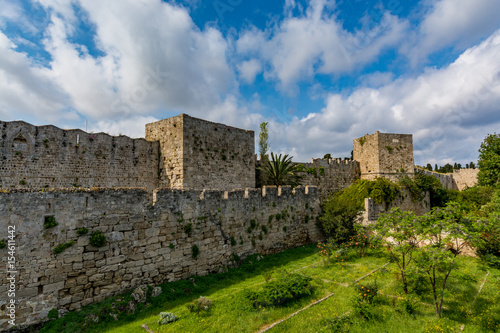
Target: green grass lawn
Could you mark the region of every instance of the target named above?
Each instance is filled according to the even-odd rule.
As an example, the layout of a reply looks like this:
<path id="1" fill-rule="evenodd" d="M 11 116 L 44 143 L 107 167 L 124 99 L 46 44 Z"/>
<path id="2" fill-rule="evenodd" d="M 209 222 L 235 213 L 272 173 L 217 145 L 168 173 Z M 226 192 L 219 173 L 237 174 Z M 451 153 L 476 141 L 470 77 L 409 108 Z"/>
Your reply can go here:
<path id="1" fill-rule="evenodd" d="M 500 328 L 500 271 L 483 265 L 478 259 L 464 257 L 460 258 L 461 270 L 452 275 L 445 296 L 443 317 L 437 320 L 430 290 L 423 284 L 416 284 L 413 293 L 415 313 L 411 315 L 404 309 L 405 297 L 393 263 L 389 263 L 389 257 L 381 250 L 370 252 L 360 259 L 352 255 L 342 262 L 325 265 L 314 244 L 256 260 L 255 255 L 246 259 L 239 268 L 231 268 L 226 272 L 162 285 L 163 293 L 158 297 L 148 299 L 148 307 L 140 303 L 136 312 L 131 315 L 123 311 L 118 314 L 119 322 L 112 319 L 108 313 L 119 304 L 126 303 L 131 299 L 129 294 L 114 297 L 104 302 L 90 306 L 47 324 L 41 332 L 147 332 L 140 326 L 146 324 L 153 332 L 257 332 L 265 327 L 282 319 L 333 292 L 333 296 L 272 327 L 268 332 L 457 332 L 491 332 Z M 282 306 L 262 306 L 254 308 L 244 296 L 244 290 L 260 290 L 266 283 L 265 278 L 271 271 L 274 278 L 280 270 L 299 273 L 312 277 L 313 291 L 310 295 Z M 368 321 L 359 316 L 352 302 L 358 292 L 353 282 L 368 274 L 357 284 L 364 285 L 377 283 L 378 295 L 370 308 L 374 318 Z M 185 305 L 201 296 L 209 297 L 213 305 L 208 313 L 194 314 Z M 180 320 L 166 325 L 158 325 L 159 312 L 173 312 Z M 98 324 L 88 318 L 91 313 L 100 318 Z"/>

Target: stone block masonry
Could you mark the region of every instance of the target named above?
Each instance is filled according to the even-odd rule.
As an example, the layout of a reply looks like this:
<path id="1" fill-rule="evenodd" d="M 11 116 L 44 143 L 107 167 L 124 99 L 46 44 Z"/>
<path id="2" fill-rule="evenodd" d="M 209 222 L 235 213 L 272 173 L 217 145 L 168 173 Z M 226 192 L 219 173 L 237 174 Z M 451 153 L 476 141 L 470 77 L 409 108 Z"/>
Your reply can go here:
<path id="1" fill-rule="evenodd" d="M 413 143 L 411 134 L 403 134 L 381 133 L 377 130 L 374 134 L 361 137 L 353 140 L 353 159 L 360 162 L 361 179 L 373 180 L 379 177 L 395 181 L 400 177 L 407 175 L 411 177 L 414 175 Z"/>
<path id="2" fill-rule="evenodd" d="M 432 176 L 436 178 L 440 181 L 443 188 L 462 191 L 477 184 L 478 180 L 478 175 L 479 169 L 463 169 L 453 170 L 453 173 L 439 173 L 425 169 L 420 168 L 415 168 L 415 172 L 423 172 L 424 174 Z"/>
<path id="3" fill-rule="evenodd" d="M 52 126 L 36 126 L 20 121 L 0 122 L 0 155 L 0 188 L 30 188 L 41 189 L 45 188 L 98 187 L 145 187 L 151 191 L 158 186 L 159 142 L 149 142 L 143 139 L 134 139 L 124 136 L 112 136 L 102 133 L 93 134 L 78 130 L 65 130 Z"/>
<path id="4" fill-rule="evenodd" d="M 255 153 L 254 132 L 236 128 L 227 125 L 211 122 L 181 114 L 177 116 L 146 125 L 146 139 L 150 141 L 160 141 L 163 166 L 160 171 L 161 177 L 161 186 L 180 189 L 230 189 L 255 187 Z"/>
<path id="5" fill-rule="evenodd" d="M 348 187 L 356 180 L 360 178 L 359 162 L 347 159 L 333 158 L 335 159 L 312 159 L 310 163 L 301 163 L 304 167 L 305 171 L 299 173 L 304 177 L 301 182 L 303 184 L 313 185 L 318 187 L 320 198 L 326 198 L 328 195 Z"/>
<path id="6" fill-rule="evenodd" d="M 412 199 L 411 194 L 408 189 L 403 189 L 398 195 L 395 200 L 388 205 L 384 203 L 376 204 L 372 198 L 365 198 L 365 209 L 362 216 L 362 223 L 365 224 L 375 222 L 381 214 L 388 212 L 393 208 L 398 207 L 405 211 L 411 211 L 420 216 L 426 214 L 431 210 L 430 197 L 429 192 L 426 192 L 422 200 L 418 201 Z"/>
<path id="7" fill-rule="evenodd" d="M 31 324 L 46 320 L 48 312 L 53 308 L 74 310 L 143 284 L 155 284 L 214 272 L 224 265 L 230 265 L 234 254 L 243 258 L 254 253 L 272 253 L 317 241 L 323 238 L 315 223 L 320 210 L 317 187 L 300 187 L 293 190 L 289 187 L 266 187 L 262 189 L 232 190 L 234 191 L 158 189 L 153 194 L 143 189 L 83 189 L 48 191 L 16 190 L 0 192 L 0 239 L 6 238 L 7 226 L 12 224 L 16 229 L 16 258 L 18 273 L 16 296 L 16 325 Z M 9 327 L 4 305 L 7 283 L 5 274 L 0 274 L 0 330 Z M 89 244 L 89 234 L 99 230 L 106 236 L 107 244 L 98 248 Z M 7 249 L 0 249 L 0 270 L 6 271 Z M 54 254 L 54 247 L 72 241 L 76 243 L 59 254 Z M 46 217 L 53 217 L 58 225 L 50 229 L 43 228 Z M 193 259 L 192 250 L 194 244 L 199 248 L 199 256 Z M 88 234 L 79 236 L 76 231 L 81 228 L 88 228 Z"/>

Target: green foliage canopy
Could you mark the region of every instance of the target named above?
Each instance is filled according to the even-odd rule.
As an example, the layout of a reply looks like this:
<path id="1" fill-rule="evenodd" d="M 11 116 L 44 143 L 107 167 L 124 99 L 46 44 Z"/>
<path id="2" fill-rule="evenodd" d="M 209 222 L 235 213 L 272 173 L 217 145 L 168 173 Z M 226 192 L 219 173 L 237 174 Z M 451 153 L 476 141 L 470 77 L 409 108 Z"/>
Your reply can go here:
<path id="1" fill-rule="evenodd" d="M 292 162 L 292 158 L 287 155 L 282 156 L 282 154 L 276 155 L 273 153 L 271 153 L 271 159 L 263 161 L 264 165 L 264 170 L 267 175 L 268 182 L 272 185 L 281 186 L 285 185 L 298 186 L 300 182 L 301 176 L 298 175 L 298 165 Z"/>
<path id="2" fill-rule="evenodd" d="M 478 166 L 479 166 L 478 181 L 480 185 L 487 185 L 494 186 L 498 184 L 500 175 L 500 134 L 491 134 L 486 137 L 481 144 L 479 151 L 479 155 Z"/>

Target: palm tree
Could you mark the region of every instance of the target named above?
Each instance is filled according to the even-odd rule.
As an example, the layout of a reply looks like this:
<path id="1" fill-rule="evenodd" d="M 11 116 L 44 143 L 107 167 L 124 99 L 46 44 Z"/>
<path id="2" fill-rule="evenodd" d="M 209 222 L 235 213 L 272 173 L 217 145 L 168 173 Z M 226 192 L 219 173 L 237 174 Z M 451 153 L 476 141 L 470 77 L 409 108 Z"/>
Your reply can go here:
<path id="1" fill-rule="evenodd" d="M 287 155 L 276 155 L 271 152 L 271 159 L 266 160 L 263 168 L 268 177 L 268 180 L 271 185 L 281 186 L 285 185 L 298 186 L 302 176 L 297 174 L 298 170 L 298 165 L 292 163 L 292 158 Z"/>

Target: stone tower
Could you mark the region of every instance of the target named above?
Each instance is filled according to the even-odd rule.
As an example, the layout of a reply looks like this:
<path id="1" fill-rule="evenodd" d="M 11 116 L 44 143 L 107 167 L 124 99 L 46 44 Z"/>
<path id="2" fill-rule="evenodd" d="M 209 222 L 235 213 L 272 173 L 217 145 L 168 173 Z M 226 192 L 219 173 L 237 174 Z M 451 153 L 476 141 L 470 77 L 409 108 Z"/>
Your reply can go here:
<path id="1" fill-rule="evenodd" d="M 406 175 L 413 177 L 414 173 L 413 144 L 411 134 L 403 134 L 381 133 L 377 130 L 374 134 L 361 137 L 353 140 L 353 159 L 359 162 L 361 173 L 361 179 L 365 179 L 372 180 L 378 177 L 386 178 L 394 181 L 400 177 Z"/>
<path id="2" fill-rule="evenodd" d="M 160 186 L 178 189 L 218 189 L 255 188 L 255 144 L 253 131 L 240 129 L 219 123 L 215 123 L 192 117 L 185 114 L 151 123 L 146 125 L 146 141 L 159 141 L 161 153 L 159 170 Z"/>

